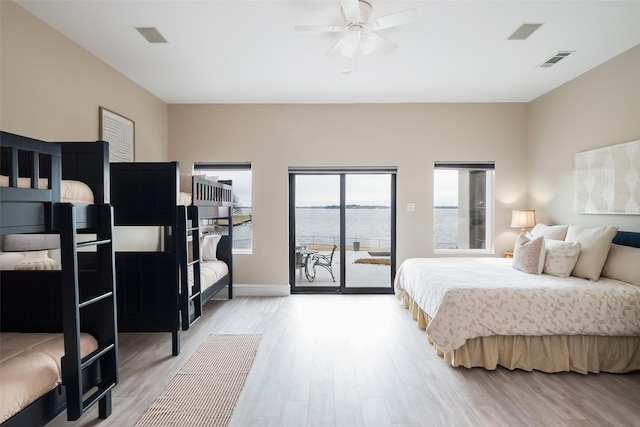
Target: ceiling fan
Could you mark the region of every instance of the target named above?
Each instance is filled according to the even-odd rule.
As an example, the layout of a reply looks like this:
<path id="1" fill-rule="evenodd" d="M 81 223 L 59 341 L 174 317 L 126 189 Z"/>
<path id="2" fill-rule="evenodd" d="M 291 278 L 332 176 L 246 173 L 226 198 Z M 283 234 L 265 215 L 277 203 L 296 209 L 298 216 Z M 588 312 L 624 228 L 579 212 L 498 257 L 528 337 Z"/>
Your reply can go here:
<path id="1" fill-rule="evenodd" d="M 377 34 L 376 31 L 407 24 L 415 21 L 418 15 L 416 9 L 408 9 L 377 18 L 371 18 L 372 6 L 367 0 L 341 0 L 341 9 L 347 24 L 340 26 L 311 26 L 299 25 L 295 27 L 295 31 L 342 32 L 342 38 L 326 53 L 330 55 L 341 55 L 352 58 L 358 55 L 365 56 L 377 52 L 387 53 L 395 49 L 396 45 Z"/>

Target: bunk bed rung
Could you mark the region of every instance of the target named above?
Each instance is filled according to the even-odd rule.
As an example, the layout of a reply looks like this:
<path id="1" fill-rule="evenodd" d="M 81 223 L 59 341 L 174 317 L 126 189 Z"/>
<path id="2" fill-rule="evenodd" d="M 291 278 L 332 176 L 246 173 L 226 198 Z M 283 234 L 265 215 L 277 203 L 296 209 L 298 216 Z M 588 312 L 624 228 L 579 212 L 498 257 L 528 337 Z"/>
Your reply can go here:
<path id="1" fill-rule="evenodd" d="M 85 412 L 114 388 L 116 384 L 115 383 L 111 383 L 105 386 L 101 384 L 96 391 L 85 400 L 83 400 L 83 405 L 82 411 Z"/>
<path id="2" fill-rule="evenodd" d="M 189 301 L 193 301 L 200 296 L 200 294 L 202 293 L 198 292 L 189 297 Z"/>
<path id="3" fill-rule="evenodd" d="M 112 343 L 108 345 L 101 349 L 98 349 L 81 361 L 81 369 L 85 368 L 103 356 L 110 351 L 115 350 L 115 344 Z"/>
<path id="4" fill-rule="evenodd" d="M 189 262 L 188 261 L 188 266 L 191 266 L 197 263 L 199 263 L 199 260 L 197 259 Z"/>
<path id="5" fill-rule="evenodd" d="M 111 243 L 111 239 L 106 239 L 102 240 L 95 240 L 83 242 L 78 242 L 77 245 L 78 248 L 93 246 L 97 246 Z"/>
<path id="6" fill-rule="evenodd" d="M 95 303 L 102 300 L 113 296 L 113 291 L 109 291 L 105 293 L 80 303 L 78 307 L 81 309 L 85 307 Z"/>

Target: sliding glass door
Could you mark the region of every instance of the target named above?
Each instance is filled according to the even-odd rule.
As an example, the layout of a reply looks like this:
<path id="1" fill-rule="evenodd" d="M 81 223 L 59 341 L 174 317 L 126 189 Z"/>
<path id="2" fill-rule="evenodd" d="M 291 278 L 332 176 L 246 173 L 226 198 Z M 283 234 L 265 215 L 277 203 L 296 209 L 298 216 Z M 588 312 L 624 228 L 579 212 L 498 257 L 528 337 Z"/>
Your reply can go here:
<path id="1" fill-rule="evenodd" d="M 290 281 L 293 293 L 391 293 L 395 269 L 395 170 L 336 170 L 296 169 L 290 171 Z"/>

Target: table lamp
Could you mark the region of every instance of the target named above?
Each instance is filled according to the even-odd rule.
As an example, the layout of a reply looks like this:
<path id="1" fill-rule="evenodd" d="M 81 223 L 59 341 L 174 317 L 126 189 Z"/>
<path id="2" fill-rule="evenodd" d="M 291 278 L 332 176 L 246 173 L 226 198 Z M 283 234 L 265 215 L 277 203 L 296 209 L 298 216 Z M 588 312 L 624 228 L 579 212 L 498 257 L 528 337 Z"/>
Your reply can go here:
<path id="1" fill-rule="evenodd" d="M 526 234 L 526 228 L 530 228 L 536 226 L 535 215 L 535 210 L 512 210 L 512 219 L 510 227 L 515 228 L 521 228 L 521 234 Z"/>
<path id="2" fill-rule="evenodd" d="M 15 266 L 15 270 L 55 270 L 59 268 L 57 262 L 48 256 L 48 250 L 53 249 L 58 249 L 60 246 L 59 234 L 13 234 L 4 236 L 3 251 L 8 252 L 25 252 L 25 258 Z"/>

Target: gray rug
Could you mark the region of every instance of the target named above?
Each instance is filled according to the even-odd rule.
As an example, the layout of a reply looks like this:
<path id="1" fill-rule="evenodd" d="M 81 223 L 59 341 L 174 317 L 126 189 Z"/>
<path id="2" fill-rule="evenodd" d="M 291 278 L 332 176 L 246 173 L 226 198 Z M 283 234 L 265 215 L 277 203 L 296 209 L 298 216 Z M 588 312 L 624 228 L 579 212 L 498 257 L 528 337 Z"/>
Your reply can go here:
<path id="1" fill-rule="evenodd" d="M 135 427 L 184 426 L 227 426 L 252 365 L 261 340 L 261 335 L 257 334 L 248 335 L 210 335 L 172 380 L 167 387 L 137 423 Z"/>

